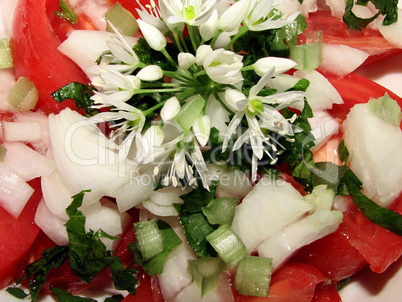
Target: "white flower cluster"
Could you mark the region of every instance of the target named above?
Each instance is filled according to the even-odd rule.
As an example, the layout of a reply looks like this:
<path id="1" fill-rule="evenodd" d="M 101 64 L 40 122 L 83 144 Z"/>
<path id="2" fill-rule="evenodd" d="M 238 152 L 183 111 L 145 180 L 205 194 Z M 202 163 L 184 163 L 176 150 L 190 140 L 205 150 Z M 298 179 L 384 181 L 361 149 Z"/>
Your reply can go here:
<path id="1" fill-rule="evenodd" d="M 284 92 L 263 96 L 259 95 L 270 79 L 292 68 L 297 64 L 290 59 L 270 56 L 260 58 L 246 67 L 244 61 L 244 54 L 233 51 L 233 44 L 246 33 L 280 28 L 294 22 L 298 13 L 286 16 L 276 9 L 281 0 L 241 0 L 237 1 L 209 0 L 160 0 L 158 7 L 154 2 L 138 11 L 140 18 L 137 22 L 142 36 L 152 51 L 158 52 L 174 70 L 165 70 L 162 64 L 144 62 L 116 29 L 116 38 L 108 43 L 110 53 L 103 56 L 101 62 L 90 69 L 92 83 L 97 89 L 92 98 L 96 109 L 108 107 L 110 111 L 97 114 L 94 119 L 111 123 L 114 130 L 111 139 L 115 142 L 120 142 L 121 154 L 139 165 L 153 164 L 155 176 L 162 175 L 162 184 L 177 186 L 181 183 L 187 185 L 195 185 L 198 177 L 204 187 L 209 188 L 205 176 L 207 169 L 202 152 L 215 146 L 208 145 L 212 124 L 217 124 L 206 111 L 207 107 L 223 108 L 229 122 L 226 128 L 220 129 L 221 151 L 226 151 L 231 144 L 231 151 L 239 150 L 245 143 L 252 147 L 251 167 L 252 179 L 256 179 L 258 161 L 266 154 L 274 165 L 283 147 L 278 141 L 279 136 L 291 141 L 296 127 L 292 125 L 296 115 L 289 119 L 282 116 L 280 110 L 295 102 L 303 101 L 304 95 L 301 91 Z M 135 97 L 151 97 L 155 93 L 162 97 L 144 109 L 130 102 Z M 244 71 L 255 73 L 260 79 L 253 87 L 245 87 Z M 175 47 L 175 55 L 170 51 L 169 44 Z M 152 126 L 146 126 L 149 120 Z"/>

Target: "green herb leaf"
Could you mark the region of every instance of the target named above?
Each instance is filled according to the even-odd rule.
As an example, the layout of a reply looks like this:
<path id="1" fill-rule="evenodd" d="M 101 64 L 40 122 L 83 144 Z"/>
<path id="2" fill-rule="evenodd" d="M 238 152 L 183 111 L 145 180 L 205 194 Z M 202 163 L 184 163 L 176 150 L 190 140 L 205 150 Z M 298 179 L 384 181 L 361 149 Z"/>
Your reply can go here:
<path id="1" fill-rule="evenodd" d="M 91 115 L 97 113 L 90 107 L 93 105 L 93 101 L 89 98 L 93 95 L 94 88 L 90 86 L 76 82 L 71 82 L 67 84 L 51 94 L 51 95 L 56 101 L 61 102 L 65 100 L 70 99 L 74 100 L 77 107 L 85 110 L 86 114 Z"/>
<path id="2" fill-rule="evenodd" d="M 361 18 L 356 16 L 352 11 L 355 4 L 353 0 L 347 0 L 346 5 L 345 12 L 343 18 L 344 22 L 352 29 L 362 30 L 370 23 L 374 20 L 381 14 L 385 16 L 382 25 L 389 25 L 395 23 L 398 19 L 398 0 L 360 0 L 356 2 L 356 5 L 362 5 L 367 6 L 369 1 L 374 4 L 377 9 L 378 9 L 378 13 L 369 18 Z"/>
<path id="3" fill-rule="evenodd" d="M 76 14 L 69 5 L 68 2 L 64 1 L 65 0 L 60 0 L 58 5 L 60 10 L 56 10 L 55 12 L 56 16 L 58 16 L 72 23 L 73 24 L 77 24 L 78 20 L 78 16 Z"/>
<path id="4" fill-rule="evenodd" d="M 52 292 L 56 295 L 57 299 L 61 302 L 97 302 L 97 300 L 91 298 L 87 298 L 73 295 L 68 292 L 58 288 L 53 288 L 55 287 L 51 288 Z"/>
<path id="5" fill-rule="evenodd" d="M 371 200 L 361 192 L 362 183 L 350 169 L 345 174 L 345 182 L 353 198 L 354 202 L 363 214 L 369 219 L 376 224 L 385 228 L 399 235 L 402 235 L 402 216 L 396 212 L 382 207 Z"/>
<path id="6" fill-rule="evenodd" d="M 120 295 L 114 295 L 114 296 L 106 298 L 104 301 L 105 302 L 120 302 L 124 300 L 124 296 Z"/>
<path id="7" fill-rule="evenodd" d="M 346 162 L 349 156 L 349 152 L 343 139 L 339 144 L 337 149 L 339 157 L 342 162 Z"/>
<path id="8" fill-rule="evenodd" d="M 216 227 L 209 223 L 208 219 L 202 212 L 202 208 L 207 206 L 211 200 L 215 199 L 216 188 L 218 184 L 217 182 L 213 182 L 210 186 L 210 190 L 209 191 L 200 186 L 197 190 L 195 190 L 179 197 L 185 202 L 182 204 L 176 204 L 174 205 L 179 215 L 179 220 L 183 227 L 186 238 L 191 247 L 195 250 L 198 255 L 202 256 L 211 257 L 216 255 L 215 251 L 211 247 L 206 240 L 206 236 L 214 231 Z"/>
<path id="9" fill-rule="evenodd" d="M 312 183 L 313 187 L 317 186 L 321 184 L 326 184 L 328 188 L 334 190 L 336 193 L 340 183 L 344 175 L 348 169 L 346 166 L 340 166 L 335 164 L 331 162 L 317 162 L 314 169 L 312 169 Z"/>
<path id="10" fill-rule="evenodd" d="M 23 299 L 27 297 L 30 294 L 25 293 L 25 291 L 20 288 L 14 287 L 8 287 L 6 290 L 9 294 L 14 296 L 15 297 L 19 299 Z"/>
<path id="11" fill-rule="evenodd" d="M 105 246 L 100 239 L 100 235 L 106 234 L 103 232 L 95 232 L 91 230 L 87 233 L 85 229 L 85 224 L 86 218 L 78 209 L 82 204 L 84 194 L 89 191 L 83 191 L 73 197 L 72 203 L 67 207 L 66 212 L 69 217 L 66 227 L 69 240 L 69 247 L 70 265 L 72 269 L 80 278 L 86 282 L 90 282 L 96 274 L 108 267 L 110 267 L 115 287 L 120 290 L 127 290 L 130 294 L 135 294 L 137 282 L 135 275 L 136 271 L 131 268 L 124 269 L 122 264 L 120 258 L 112 256 L 111 252 L 107 250 Z"/>

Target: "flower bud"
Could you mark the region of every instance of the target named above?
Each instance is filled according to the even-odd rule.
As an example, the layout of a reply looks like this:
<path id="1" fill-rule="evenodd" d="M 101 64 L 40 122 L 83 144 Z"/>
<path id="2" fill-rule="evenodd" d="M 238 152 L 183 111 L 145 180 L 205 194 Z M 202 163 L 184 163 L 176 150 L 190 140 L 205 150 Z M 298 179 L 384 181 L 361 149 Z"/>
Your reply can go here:
<path id="1" fill-rule="evenodd" d="M 207 143 L 209 139 L 210 131 L 210 120 L 209 116 L 205 115 L 196 119 L 193 126 L 193 130 L 198 142 L 201 146 L 205 146 Z"/>
<path id="2" fill-rule="evenodd" d="M 260 76 L 262 76 L 266 73 L 273 67 L 275 68 L 274 72 L 272 76 L 273 76 L 284 73 L 285 72 L 297 65 L 297 63 L 290 59 L 283 58 L 277 57 L 266 57 L 258 60 L 253 64 L 255 72 Z"/>
<path id="3" fill-rule="evenodd" d="M 160 113 L 161 117 L 164 122 L 169 121 L 175 118 L 180 111 L 181 107 L 179 102 L 177 98 L 176 97 L 172 97 L 168 99 L 162 108 Z"/>
<path id="4" fill-rule="evenodd" d="M 139 27 L 145 39 L 151 48 L 155 50 L 160 51 L 166 47 L 167 42 L 165 36 L 154 26 L 139 19 L 140 20 L 137 20 Z"/>
<path id="5" fill-rule="evenodd" d="M 140 70 L 137 74 L 137 76 L 140 80 L 145 81 L 154 81 L 162 78 L 163 77 L 163 73 L 161 68 L 159 66 L 155 65 L 148 65 Z"/>
<path id="6" fill-rule="evenodd" d="M 179 66 L 183 69 L 187 69 L 194 64 L 196 60 L 194 55 L 193 55 L 190 53 L 181 52 L 178 56 L 178 62 Z"/>

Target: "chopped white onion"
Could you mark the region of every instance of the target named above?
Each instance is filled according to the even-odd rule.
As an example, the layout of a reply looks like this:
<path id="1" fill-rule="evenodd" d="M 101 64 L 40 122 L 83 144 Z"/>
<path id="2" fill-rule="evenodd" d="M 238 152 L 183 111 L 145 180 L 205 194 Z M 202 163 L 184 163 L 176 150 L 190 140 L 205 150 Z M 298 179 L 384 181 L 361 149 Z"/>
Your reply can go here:
<path id="1" fill-rule="evenodd" d="M 369 55 L 365 52 L 361 50 L 344 45 L 336 44 L 328 44 L 322 43 L 322 61 L 318 69 L 319 71 L 324 72 L 328 72 L 339 76 L 343 76 L 354 71 L 356 69 L 367 59 Z"/>
<path id="2" fill-rule="evenodd" d="M 294 73 L 294 75 L 300 78 L 305 78 L 310 81 L 310 85 L 308 87 L 306 91 L 306 97 L 314 113 L 318 111 L 332 108 L 332 103 L 338 104 L 342 104 L 343 100 L 338 92 L 332 85 L 322 74 L 315 70 L 308 71 L 304 70 L 299 70 Z"/>
<path id="3" fill-rule="evenodd" d="M 75 194 L 70 190 L 69 190 L 57 170 L 54 170 L 53 173 L 48 176 L 42 177 L 41 182 L 42 191 L 45 202 L 48 209 L 54 214 L 60 217 L 60 218 L 67 219 L 68 217 L 65 210 L 72 201 L 72 196 Z M 91 201 L 87 201 L 84 203 L 89 204 L 93 203 L 98 200 Z M 86 198 L 88 194 L 84 194 L 84 198 Z"/>
<path id="4" fill-rule="evenodd" d="M 326 142 L 335 134 L 340 130 L 340 125 L 337 119 L 331 116 L 327 111 L 323 110 L 324 111 L 319 111 L 314 113 L 314 117 L 308 119 L 315 139 L 315 145 L 312 149 L 313 152 L 318 149 Z"/>
<path id="5" fill-rule="evenodd" d="M 4 136 L 4 140 L 9 141 L 36 142 L 42 139 L 40 123 L 38 122 L 3 122 Z"/>
<path id="6" fill-rule="evenodd" d="M 115 150 L 116 146 L 110 142 L 95 124 L 85 117 L 70 109 L 64 109 L 59 115 L 49 115 L 49 124 L 51 143 L 55 164 L 65 183 L 75 195 L 83 190 L 92 190 L 87 194 L 94 197 L 90 200 L 98 199 L 103 196 L 115 197 L 118 190 L 121 186 L 129 181 L 131 168 L 124 160 L 120 160 Z"/>
<path id="7" fill-rule="evenodd" d="M 120 187 L 116 194 L 116 202 L 118 206 L 120 212 L 124 212 L 136 206 L 148 198 L 152 194 L 154 186 L 153 174 L 151 170 L 146 172 L 134 177 L 130 177 L 130 181 Z"/>
<path id="8" fill-rule="evenodd" d="M 345 1 L 333 0 L 325 0 L 326 3 L 329 7 L 331 11 L 331 15 L 337 18 L 342 19 L 345 11 L 346 3 Z"/>
<path id="9" fill-rule="evenodd" d="M 247 248 L 249 252 L 253 252 L 260 244 L 272 236 L 277 232 L 281 232 L 286 226 L 302 217 L 312 209 L 311 203 L 305 201 L 300 193 L 289 183 L 266 176 L 264 176 L 236 208 L 235 216 L 232 225 L 233 230 L 243 242 Z"/>
<path id="10" fill-rule="evenodd" d="M 216 191 L 216 195 L 218 198 L 223 197 L 232 197 L 240 199 L 244 198 L 252 189 L 253 187 L 249 179 L 245 173 L 239 170 L 233 170 L 225 172 L 220 175 L 219 184 Z"/>
<path id="11" fill-rule="evenodd" d="M 15 217 L 19 216 L 34 191 L 34 189 L 30 186 L 22 179 L 10 169 L 2 163 L 0 163 L 0 205 Z"/>
<path id="12" fill-rule="evenodd" d="M 0 67 L 0 79 L 1 77 L 0 86 L 0 111 L 3 112 L 11 112 L 12 110 L 11 106 L 10 106 L 6 100 L 6 98 L 11 88 L 14 84 L 16 81 L 13 69 L 8 68 L 6 69 L 1 69 Z"/>
<path id="13" fill-rule="evenodd" d="M 377 18 L 374 22 L 377 26 L 377 27 L 380 32 L 389 43 L 394 46 L 400 48 L 402 48 L 402 18 L 399 16 L 402 16 L 402 9 L 398 9 L 398 17 L 399 15 L 397 22 L 394 23 L 390 25 L 382 25 L 383 18 Z"/>
<path id="14" fill-rule="evenodd" d="M 46 154 L 47 150 L 50 145 L 50 138 L 48 122 L 48 116 L 43 113 L 29 111 L 31 112 L 22 112 L 15 115 L 15 122 L 22 123 L 35 122 L 39 123 L 40 127 L 41 137 L 40 141 L 30 142 L 33 148 L 44 155 Z"/>
<path id="15" fill-rule="evenodd" d="M 399 126 L 395 126 L 381 119 L 369 109 L 369 104 L 357 104 L 352 108 L 342 126 L 344 131 L 344 140 L 349 152 L 349 156 L 348 161 L 351 169 L 363 183 L 363 192 L 368 197 L 382 206 L 387 207 L 402 191 L 402 133 Z"/>
<path id="16" fill-rule="evenodd" d="M 24 181 L 28 181 L 37 177 L 46 176 L 50 174 L 55 168 L 54 162 L 51 159 L 47 158 L 24 144 L 19 142 L 6 142 L 2 145 L 7 149 L 7 153 L 4 159 L 3 163 L 7 166 L 14 172 L 21 177 Z"/>
<path id="17" fill-rule="evenodd" d="M 0 0 L 0 38 L 10 38 L 12 33 L 12 26 L 14 22 L 14 17 L 16 8 L 19 1 L 17 0 Z"/>
<path id="18" fill-rule="evenodd" d="M 47 206 L 44 200 L 42 199 L 38 206 L 35 216 L 34 220 L 35 222 L 47 236 L 57 244 L 63 246 L 68 244 L 68 238 L 66 229 L 65 224 L 67 220 L 60 217 L 51 212 Z"/>
<path id="19" fill-rule="evenodd" d="M 96 231 L 100 229 L 107 233 L 107 234 L 115 237 L 121 235 L 127 227 L 131 220 L 130 216 L 126 213 L 119 213 L 115 204 L 107 199 L 102 199 L 101 203 L 97 203 L 90 205 L 90 209 L 87 209 L 84 207 L 81 209 L 86 218 L 86 231 L 92 230 Z M 102 242 L 104 243 L 108 250 L 114 250 L 118 243 L 118 240 L 113 240 L 106 238 L 101 238 Z M 102 205 L 97 207 L 97 204 Z"/>

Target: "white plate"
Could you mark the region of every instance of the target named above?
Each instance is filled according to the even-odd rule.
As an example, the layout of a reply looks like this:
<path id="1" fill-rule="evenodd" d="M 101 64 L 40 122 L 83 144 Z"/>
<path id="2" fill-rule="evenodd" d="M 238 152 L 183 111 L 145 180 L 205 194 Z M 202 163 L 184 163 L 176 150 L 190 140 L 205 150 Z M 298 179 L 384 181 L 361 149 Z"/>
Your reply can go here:
<path id="1" fill-rule="evenodd" d="M 340 292 L 343 302 L 354 302 L 358 301 L 371 302 L 398 302 L 402 301 L 402 258 L 395 263 L 384 273 L 379 275 L 372 272 L 367 268 L 358 273 L 349 284 L 344 287 Z M 402 54 L 385 60 L 380 63 L 370 65 L 369 67 L 359 69 L 357 73 L 369 78 L 388 88 L 395 93 L 402 97 Z M 2 290 L 0 293 L 0 302 L 15 302 L 24 301 L 15 298 Z M 42 302 L 55 302 L 49 296 L 39 301 Z"/>

